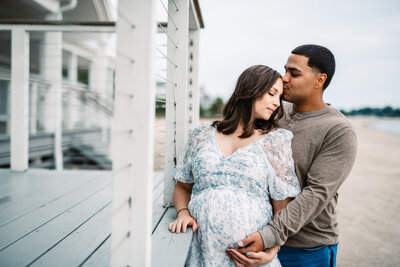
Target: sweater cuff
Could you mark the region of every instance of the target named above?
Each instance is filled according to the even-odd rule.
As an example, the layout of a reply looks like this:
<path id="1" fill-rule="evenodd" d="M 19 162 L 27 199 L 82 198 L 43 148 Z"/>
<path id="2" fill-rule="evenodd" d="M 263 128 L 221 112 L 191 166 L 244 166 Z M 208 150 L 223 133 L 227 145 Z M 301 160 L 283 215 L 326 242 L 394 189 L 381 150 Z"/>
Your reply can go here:
<path id="1" fill-rule="evenodd" d="M 262 238 L 264 246 L 264 250 L 268 248 L 274 247 L 274 246 L 278 245 L 277 242 L 277 240 L 270 226 L 266 226 L 260 231 L 259 232 Z"/>

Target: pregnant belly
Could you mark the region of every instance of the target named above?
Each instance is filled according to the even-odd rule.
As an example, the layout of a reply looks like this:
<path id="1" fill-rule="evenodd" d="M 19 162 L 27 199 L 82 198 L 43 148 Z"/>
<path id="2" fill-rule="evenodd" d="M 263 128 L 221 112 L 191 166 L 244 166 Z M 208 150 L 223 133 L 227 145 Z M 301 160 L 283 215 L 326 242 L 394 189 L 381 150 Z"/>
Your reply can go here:
<path id="1" fill-rule="evenodd" d="M 254 232 L 263 228 L 272 217 L 272 208 L 267 199 L 259 197 L 251 197 L 246 192 L 238 190 L 226 188 L 215 188 L 206 190 L 197 195 L 192 196 L 189 206 L 189 210 L 198 223 L 199 229 L 199 239 L 203 242 L 208 243 L 216 249 L 225 249 L 228 247 L 236 247 L 237 242 Z M 266 194 L 265 198 L 269 197 Z"/>

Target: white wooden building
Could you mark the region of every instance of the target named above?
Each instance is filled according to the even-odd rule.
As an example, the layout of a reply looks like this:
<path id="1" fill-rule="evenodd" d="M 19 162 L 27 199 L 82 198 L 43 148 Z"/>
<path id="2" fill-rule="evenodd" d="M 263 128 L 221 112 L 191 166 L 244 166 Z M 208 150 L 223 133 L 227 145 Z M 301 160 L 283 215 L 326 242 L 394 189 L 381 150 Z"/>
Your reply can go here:
<path id="1" fill-rule="evenodd" d="M 9 74 L 5 69 L 1 77 L 3 81 L 9 80 L 10 97 L 7 101 L 7 131 L 10 135 L 10 169 L 0 171 L 0 215 L 0 265 L 14 266 L 27 265 L 42 265 L 183 266 L 191 236 L 190 231 L 183 235 L 170 234 L 166 227 L 175 215 L 171 204 L 173 185 L 172 173 L 176 160 L 190 131 L 197 126 L 199 117 L 199 92 L 197 83 L 199 30 L 204 27 L 198 0 L 170 0 L 166 1 L 146 0 L 119 0 L 118 5 L 118 19 L 114 25 L 108 12 L 106 1 L 94 0 L 68 1 L 46 0 L 16 1 L 6 0 L 7 4 L 18 8 L 27 3 L 36 7 L 31 16 L 46 14 L 46 21 L 36 20 L 32 22 L 10 21 L 0 23 L 0 32 L 7 32 L 11 39 L 11 53 Z M 62 163 L 63 130 L 76 126 L 75 115 L 81 117 L 84 113 L 93 120 L 83 120 L 92 127 L 108 128 L 107 121 L 103 117 L 107 112 L 107 102 L 112 99 L 112 172 L 69 171 L 63 170 Z M 42 98 L 37 92 L 40 86 L 48 87 L 44 99 L 52 103 L 42 112 L 50 118 L 43 121 L 43 128 L 54 133 L 54 143 L 57 171 L 29 169 L 28 161 L 30 144 L 29 134 L 37 131 L 38 123 L 31 122 L 40 117 L 38 110 L 29 110 L 31 97 Z M 153 173 L 155 101 L 164 101 L 166 106 L 165 173 Z M 63 101 L 76 101 L 69 95 L 80 90 L 99 102 L 98 110 L 76 110 L 77 104 L 63 105 Z M 44 74 L 40 71 L 36 78 L 32 74 L 32 37 L 43 41 L 43 61 L 37 61 L 45 66 Z M 107 54 L 107 37 L 103 37 L 94 43 L 85 43 L 84 39 L 99 34 L 116 34 L 115 56 Z M 93 7 L 97 18 L 88 23 L 77 22 L 77 17 L 89 15 L 78 7 L 83 4 Z M 165 88 L 165 100 L 156 100 L 156 81 Z M 156 46 L 156 40 L 159 33 L 166 35 L 166 50 Z M 161 54 L 166 64 L 166 71 L 157 72 L 156 60 Z M 157 21 L 157 7 L 164 8 L 168 21 Z M 88 84 L 80 84 L 79 71 L 86 71 Z M 62 14 L 71 19 L 76 23 L 64 23 Z M 45 11 L 37 12 L 38 7 L 43 6 Z"/>
<path id="2" fill-rule="evenodd" d="M 45 31 L 37 30 L 29 32 L 29 76 L 28 86 L 29 90 L 28 107 L 29 120 L 28 124 L 30 137 L 34 139 L 34 145 L 36 153 L 31 152 L 29 156 L 30 160 L 48 156 L 55 149 L 56 167 L 61 170 L 63 166 L 62 150 L 66 147 L 46 148 L 44 144 L 52 141 L 67 133 L 76 144 L 84 142 L 82 137 L 98 134 L 104 144 L 109 146 L 115 71 L 115 49 L 111 49 L 115 42 L 115 32 L 101 34 L 97 33 L 69 31 L 61 32 Z M 114 24 L 115 18 L 113 10 L 108 0 L 52 1 L 22 0 L 5 0 L 0 2 L 0 18 L 5 23 L 20 25 L 25 24 L 59 20 L 68 21 L 88 21 Z M 11 38 L 11 31 L 0 31 L 0 97 L 1 101 L 0 118 L 0 150 L 9 152 L 10 148 L 6 146 L 11 130 L 11 57 L 12 50 Z M 10 160 L 10 153 L 2 153 L 0 157 L 0 167 L 8 164 Z M 38 166 L 49 167 L 44 164 Z"/>

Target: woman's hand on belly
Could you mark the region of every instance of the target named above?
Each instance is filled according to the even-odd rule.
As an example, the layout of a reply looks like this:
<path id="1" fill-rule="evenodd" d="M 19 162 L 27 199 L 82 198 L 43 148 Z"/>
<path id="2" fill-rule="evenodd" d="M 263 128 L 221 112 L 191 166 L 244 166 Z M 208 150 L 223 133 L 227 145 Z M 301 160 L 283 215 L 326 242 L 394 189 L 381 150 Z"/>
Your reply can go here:
<path id="1" fill-rule="evenodd" d="M 227 252 L 233 262 L 234 262 L 236 266 L 246 266 L 250 267 L 253 266 L 257 266 L 267 264 L 273 261 L 276 255 L 279 250 L 279 246 L 278 246 L 271 248 L 264 251 L 257 252 L 249 252 L 245 254 L 240 253 L 237 249 L 227 249 Z"/>
<path id="2" fill-rule="evenodd" d="M 188 210 L 181 210 L 183 211 L 179 212 L 177 219 L 171 223 L 170 222 L 169 229 L 171 232 L 175 232 L 178 234 L 182 231 L 182 232 L 186 232 L 187 227 L 190 226 L 192 227 L 193 232 L 195 232 L 197 230 L 198 226 L 196 221 L 190 214 Z"/>

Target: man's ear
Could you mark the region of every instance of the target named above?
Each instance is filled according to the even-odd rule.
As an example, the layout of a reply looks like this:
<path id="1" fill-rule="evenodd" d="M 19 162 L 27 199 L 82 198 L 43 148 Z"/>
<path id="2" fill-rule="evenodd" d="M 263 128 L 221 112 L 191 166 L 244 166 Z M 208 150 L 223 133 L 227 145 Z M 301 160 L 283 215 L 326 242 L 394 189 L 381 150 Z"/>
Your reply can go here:
<path id="1" fill-rule="evenodd" d="M 322 89 L 325 82 L 327 78 L 327 75 L 324 73 L 318 73 L 315 81 L 315 85 L 317 88 L 321 88 Z"/>

